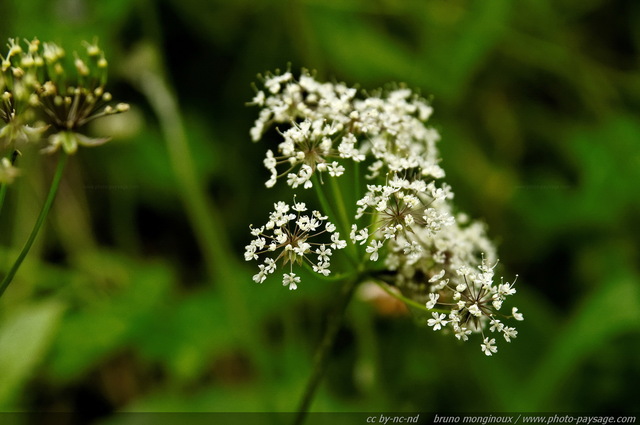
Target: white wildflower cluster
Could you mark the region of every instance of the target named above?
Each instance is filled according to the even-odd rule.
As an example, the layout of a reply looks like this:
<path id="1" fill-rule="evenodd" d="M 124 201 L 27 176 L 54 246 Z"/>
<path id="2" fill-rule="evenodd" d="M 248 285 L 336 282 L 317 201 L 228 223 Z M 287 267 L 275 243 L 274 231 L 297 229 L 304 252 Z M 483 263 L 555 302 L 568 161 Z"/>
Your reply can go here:
<path id="1" fill-rule="evenodd" d="M 389 281 L 396 286 L 407 296 L 414 300 L 425 304 L 426 308 L 432 311 L 428 323 L 435 331 L 440 330 L 453 333 L 458 340 L 467 341 L 471 333 L 480 333 L 483 338 L 482 351 L 487 355 L 491 355 L 497 351 L 494 338 L 487 338 L 484 333 L 489 324 L 489 331 L 502 333 L 507 343 L 518 334 L 515 328 L 504 325 L 501 319 L 513 318 L 523 321 L 523 317 L 515 308 L 508 314 L 501 313 L 503 303 L 507 297 L 515 293 L 514 283 L 494 282 L 494 268 L 497 263 L 495 248 L 486 235 L 484 226 L 479 222 L 470 222 L 464 214 L 459 214 L 450 224 L 435 233 L 425 227 L 414 228 L 413 239 L 422 241 L 422 253 L 418 259 L 406 255 L 403 248 L 407 243 L 406 237 L 398 237 L 385 259 L 386 269 L 397 271 Z"/>
<path id="2" fill-rule="evenodd" d="M 497 352 L 495 338 L 485 337 L 485 329 L 489 324 L 489 332 L 501 334 L 508 343 L 518 334 L 514 327 L 507 326 L 499 319 L 504 318 L 514 318 L 518 320 L 524 320 L 522 315 L 515 306 L 509 315 L 501 314 L 500 310 L 506 297 L 515 294 L 514 282 L 510 283 L 495 283 L 493 268 L 484 259 L 476 270 L 463 266 L 455 270 L 455 275 L 450 278 L 445 278 L 446 273 L 444 269 L 430 278 L 431 289 L 426 307 L 430 309 L 437 309 L 432 314 L 432 318 L 428 320 L 428 325 L 437 330 L 444 329 L 448 324 L 458 340 L 466 341 L 471 333 L 481 333 L 483 338 L 482 350 L 488 357 Z M 444 308 L 448 313 L 441 313 Z"/>
<path id="3" fill-rule="evenodd" d="M 282 139 L 275 150 L 268 150 L 264 163 L 271 176 L 265 185 L 272 188 L 282 177 L 290 187 L 308 189 L 328 175 L 333 178 L 351 172 L 355 182 L 365 182 L 364 187 L 356 189 L 360 197 L 342 209 L 342 215 L 337 223 L 342 231 L 350 231 L 349 240 L 359 257 L 351 260 L 370 272 L 367 276 L 395 287 L 406 297 L 424 304 L 431 315 L 426 324 L 434 329 L 452 333 L 460 340 L 466 341 L 472 333 L 482 334 L 481 350 L 488 356 L 496 352 L 495 339 L 484 334 L 498 332 L 508 341 L 517 336 L 517 330 L 502 323 L 505 318 L 523 319 L 515 307 L 508 316 L 500 313 L 504 300 L 516 292 L 512 283 L 495 283 L 493 270 L 497 261 L 494 245 L 488 238 L 482 223 L 471 221 L 465 214 L 454 214 L 452 188 L 441 180 L 444 176 L 437 145 L 439 133 L 425 124 L 433 111 L 429 104 L 406 88 L 397 88 L 366 95 L 339 83 L 321 83 L 305 72 L 297 79 L 289 72 L 263 77 L 264 88 L 258 91 L 251 104 L 259 106 L 262 110 L 251 131 L 252 141 L 259 141 L 268 129 L 275 126 Z M 260 254 L 277 251 L 276 258 L 267 258 L 253 280 L 261 282 L 274 271 L 277 260 L 282 259 L 284 263 L 308 263 L 315 272 L 328 275 L 329 254 L 346 246 L 331 223 L 319 231 L 320 221 L 328 219 L 315 210 L 310 217 L 301 215 L 302 210 L 278 202 L 267 226 L 251 230 L 255 238 L 244 253 L 247 260 L 257 259 Z M 284 276 L 283 285 L 295 289 L 300 278 L 291 270 Z M 322 233 L 330 233 L 331 242 L 308 242 Z M 355 212 L 352 222 L 344 222 L 346 210 Z M 307 257 L 318 254 L 316 263 Z M 309 220 L 315 220 L 313 229 L 308 227 Z M 267 237 L 265 229 L 274 232 Z"/>
<path id="4" fill-rule="evenodd" d="M 388 241 L 392 248 L 392 252 L 399 247 L 407 259 L 415 261 L 420 259 L 430 237 L 434 235 L 444 227 L 452 225 L 455 221 L 449 212 L 446 201 L 452 197 L 449 186 L 445 185 L 441 188 L 437 188 L 432 180 L 428 184 L 423 180 L 411 180 L 395 176 L 385 185 L 367 185 L 368 190 L 363 198 L 357 201 L 358 208 L 355 218 L 359 219 L 366 215 L 369 217 L 369 224 L 361 230 L 356 223 L 352 225 L 351 238 L 354 243 L 367 244 L 366 252 L 370 254 L 371 261 L 378 261 L 378 250 Z"/>
<path id="5" fill-rule="evenodd" d="M 278 145 L 277 154 L 268 149 L 264 164 L 271 176 L 266 183 L 267 187 L 274 186 L 278 178 L 285 177 L 291 187 L 313 187 L 311 179 L 316 172 L 328 172 L 331 177 L 338 177 L 344 173 L 344 161 L 363 162 L 368 156 L 372 159 L 367 165 L 370 179 L 388 171 L 400 173 L 407 170 L 420 170 L 423 176 L 444 177 L 444 172 L 438 164 L 439 160 L 436 144 L 439 138 L 437 131 L 424 125 L 433 109 L 423 100 L 407 89 L 398 89 L 361 99 L 356 97 L 358 91 L 343 84 L 319 83 L 310 75 L 304 72 L 297 81 L 289 71 L 281 75 L 270 75 L 264 79 L 265 89 L 258 92 L 251 103 L 262 108 L 251 132 L 252 139 L 257 142 L 272 124 L 286 124 L 290 127 L 280 133 L 284 141 Z"/>
<path id="6" fill-rule="evenodd" d="M 326 276 L 330 275 L 330 260 L 333 252 L 342 249 L 346 246 L 346 241 L 340 239 L 340 234 L 336 230 L 336 226 L 315 210 L 309 215 L 301 214 L 307 211 L 306 203 L 296 202 L 291 206 L 283 202 L 279 202 L 274 205 L 274 211 L 270 213 L 268 222 L 263 226 L 251 229 L 251 233 L 255 237 L 245 249 L 245 260 L 250 261 L 259 259 L 261 255 L 265 256 L 263 263 L 259 265 L 259 272 L 253 276 L 253 280 L 258 283 L 264 282 L 268 276 L 276 271 L 277 264 L 280 260 L 283 265 L 290 264 L 289 273 L 285 273 L 283 277 L 283 285 L 294 291 L 301 279 L 293 271 L 293 265 L 306 263 L 317 273 Z M 318 238 L 323 234 L 327 235 L 323 238 Z M 326 242 L 318 242 L 324 238 Z"/>

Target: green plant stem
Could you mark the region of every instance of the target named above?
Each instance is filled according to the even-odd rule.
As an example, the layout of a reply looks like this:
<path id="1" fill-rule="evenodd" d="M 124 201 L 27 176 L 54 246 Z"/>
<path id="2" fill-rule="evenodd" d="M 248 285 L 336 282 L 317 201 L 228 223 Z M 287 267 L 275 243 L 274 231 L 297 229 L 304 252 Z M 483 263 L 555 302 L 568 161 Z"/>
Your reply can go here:
<path id="1" fill-rule="evenodd" d="M 349 233 L 349 222 L 350 224 L 349 216 L 347 212 L 343 197 L 342 192 L 335 178 L 329 178 L 330 182 L 330 186 L 335 200 L 338 211 L 339 217 L 342 224 L 343 231 Z"/>
<path id="2" fill-rule="evenodd" d="M 340 229 L 345 239 L 349 237 L 350 231 L 350 225 L 351 221 L 347 212 L 342 192 L 337 182 L 336 178 L 329 178 L 330 182 L 331 192 L 333 196 L 338 213 L 339 218 L 338 223 Z M 352 263 L 357 266 L 359 264 L 358 259 L 359 253 L 356 245 L 348 242 L 347 249 L 352 254 L 349 258 L 353 259 Z"/>
<path id="3" fill-rule="evenodd" d="M 336 217 L 336 215 L 332 207 L 329 203 L 323 189 L 322 184 L 316 174 L 312 178 L 313 186 L 316 192 L 319 201 L 324 213 L 328 215 L 332 220 Z"/>
<path id="4" fill-rule="evenodd" d="M 361 199 L 361 190 L 362 192 L 361 184 L 360 171 L 361 167 L 360 166 L 360 162 L 354 162 L 354 194 L 356 201 Z"/>
<path id="5" fill-rule="evenodd" d="M 335 342 L 336 337 L 342 324 L 346 309 L 355 292 L 356 287 L 363 279 L 363 275 L 358 275 L 345 283 L 341 288 L 342 290 L 334 310 L 329 318 L 325 333 L 315 356 L 313 369 L 300 402 L 295 419 L 294 425 L 302 425 L 310 408 L 315 393 L 328 365 L 329 356 Z"/>
<path id="6" fill-rule="evenodd" d="M 177 180 L 181 195 L 188 217 L 201 250 L 210 279 L 218 283 L 226 298 L 231 318 L 241 327 L 246 329 L 250 327 L 249 314 L 238 286 L 234 285 L 234 276 L 235 260 L 232 256 L 231 244 L 222 225 L 223 221 L 221 213 L 207 198 L 206 191 L 199 178 L 188 141 L 178 102 L 168 83 L 157 73 L 150 69 L 139 71 L 140 77 L 137 81 L 138 87 L 147 98 L 152 108 L 159 119 L 160 126 L 165 139 L 171 165 Z"/>
<path id="7" fill-rule="evenodd" d="M 4 183 L 3 182 L 0 186 L 0 211 L 1 213 L 8 186 L 8 184 Z"/>
<path id="8" fill-rule="evenodd" d="M 61 153 L 51 185 L 45 202 L 28 239 L 18 257 L 9 271 L 0 284 L 0 297 L 3 295 L 6 289 L 11 282 L 32 246 L 50 210 L 56 195 L 67 159 L 67 154 Z"/>
<path id="9" fill-rule="evenodd" d="M 375 279 L 375 283 L 383 289 L 387 293 L 393 297 L 403 302 L 408 305 L 426 312 L 450 313 L 448 310 L 434 308 L 432 309 L 427 309 L 425 305 L 421 304 L 406 297 L 395 291 L 392 291 L 389 286 L 385 282 Z"/>
<path id="10" fill-rule="evenodd" d="M 342 281 L 351 277 L 355 276 L 359 271 L 355 270 L 349 273 L 341 273 L 333 275 L 327 276 L 314 272 L 312 266 L 306 262 L 304 262 L 303 267 L 313 274 L 314 278 L 324 281 L 331 282 Z"/>
<path id="11" fill-rule="evenodd" d="M 346 239 L 349 235 L 348 223 L 344 222 L 340 215 L 336 212 L 332 206 L 343 202 L 342 198 L 337 199 L 336 192 L 332 193 L 334 198 L 334 203 L 330 204 L 323 190 L 323 186 L 316 174 L 312 178 L 314 187 L 324 214 L 327 214 L 333 223 L 336 224 L 342 235 Z M 357 248 L 352 244 L 348 242 L 347 247 L 347 251 L 351 254 L 346 256 L 355 268 L 359 266 Z"/>

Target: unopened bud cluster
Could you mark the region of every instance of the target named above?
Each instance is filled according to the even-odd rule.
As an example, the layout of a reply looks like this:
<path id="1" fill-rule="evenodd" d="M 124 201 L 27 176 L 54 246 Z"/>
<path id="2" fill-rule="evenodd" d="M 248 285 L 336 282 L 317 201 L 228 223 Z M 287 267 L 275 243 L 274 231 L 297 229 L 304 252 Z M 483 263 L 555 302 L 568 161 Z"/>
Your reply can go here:
<path id="1" fill-rule="evenodd" d="M 84 50 L 69 57 L 63 49 L 54 43 L 42 43 L 37 39 L 22 42 L 18 39 L 9 39 L 6 55 L 0 55 L 0 183 L 10 183 L 18 173 L 14 166 L 15 153 L 25 144 L 45 142 L 42 152 L 51 153 L 61 148 L 68 154 L 74 154 L 79 146 L 95 146 L 106 142 L 109 138 L 89 138 L 81 130 L 89 122 L 100 117 L 127 111 L 129 106 L 123 103 L 111 105 L 112 95 L 105 90 L 108 64 L 103 52 L 96 43 L 84 43 Z"/>
<path id="2" fill-rule="evenodd" d="M 341 240 L 335 225 L 327 220 L 328 211 L 315 211 L 307 216 L 305 204 L 278 202 L 266 225 L 251 230 L 255 239 L 245 248 L 246 261 L 264 259 L 253 279 L 260 284 L 276 271 L 278 261 L 289 266 L 283 276 L 283 284 L 291 289 L 297 288 L 301 278 L 293 271 L 293 266 L 308 265 L 312 271 L 326 276 L 330 275 L 329 256 L 335 253 L 352 256 L 351 261 L 343 263 L 368 271 L 365 277 L 398 288 L 403 296 L 421 304 L 430 316 L 426 324 L 433 329 L 449 332 L 464 342 L 474 332 L 482 335 L 481 349 L 488 356 L 496 352 L 494 332 L 509 342 L 518 332 L 503 322 L 507 318 L 524 319 L 514 306 L 507 314 L 501 313 L 503 302 L 516 292 L 513 283 L 494 282 L 494 270 L 497 260 L 494 246 L 487 236 L 483 225 L 454 210 L 452 188 L 440 180 L 445 176 L 437 146 L 439 132 L 425 124 L 433 110 L 425 100 L 403 87 L 366 94 L 340 83 L 322 83 L 304 71 L 297 80 L 291 72 L 263 77 L 263 85 L 250 104 L 261 107 L 259 116 L 250 132 L 253 141 L 259 141 L 267 130 L 275 126 L 281 139 L 276 148 L 267 150 L 264 164 L 270 175 L 265 186 L 272 187 L 281 179 L 293 189 L 314 189 L 321 194 L 328 179 L 341 179 L 333 185 L 348 187 L 361 183 L 355 204 L 342 208 L 356 213 L 335 218 L 339 230 L 350 233 L 348 240 Z"/>

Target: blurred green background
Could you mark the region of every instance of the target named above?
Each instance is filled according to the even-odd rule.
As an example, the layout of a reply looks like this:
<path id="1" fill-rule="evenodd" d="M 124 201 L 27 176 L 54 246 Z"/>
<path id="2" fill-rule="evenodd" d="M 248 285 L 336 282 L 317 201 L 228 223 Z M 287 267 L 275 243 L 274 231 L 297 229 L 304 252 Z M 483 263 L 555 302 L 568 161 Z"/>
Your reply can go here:
<path id="1" fill-rule="evenodd" d="M 478 338 L 464 345 L 414 324 L 410 317 L 389 317 L 361 300 L 351 305 L 313 409 L 319 411 L 398 411 L 453 412 L 549 411 L 619 413 L 640 411 L 636 388 L 640 379 L 640 196 L 640 1 L 488 0 L 328 0 L 251 1 L 153 0 L 3 0 L 0 4 L 0 41 L 15 36 L 58 42 L 70 52 L 97 36 L 110 62 L 110 87 L 115 99 L 131 103 L 133 110 L 95 130 L 116 135 L 107 146 L 80 151 L 71 161 L 45 231 L 0 303 L 0 411 L 69 411 L 85 421 L 108 417 L 118 411 L 294 411 L 312 366 L 313 356 L 339 285 L 308 280 L 293 294 L 274 279 L 260 286 L 251 281 L 254 265 L 242 262 L 243 247 L 249 241 L 248 224 L 263 222 L 273 202 L 292 196 L 284 187 L 265 191 L 264 144 L 251 144 L 248 133 L 258 110 L 244 106 L 254 95 L 251 85 L 258 73 L 281 68 L 316 70 L 319 79 L 342 81 L 366 89 L 402 81 L 431 99 L 436 112 L 429 123 L 440 130 L 443 165 L 460 209 L 486 221 L 501 257 L 500 275 L 520 275 L 514 302 L 527 319 L 518 325 L 519 337 L 490 359 L 480 353 Z M 51 158 L 30 166 L 9 193 L 0 223 L 0 270 L 5 271 L 25 239 L 41 205 L 52 168 Z"/>

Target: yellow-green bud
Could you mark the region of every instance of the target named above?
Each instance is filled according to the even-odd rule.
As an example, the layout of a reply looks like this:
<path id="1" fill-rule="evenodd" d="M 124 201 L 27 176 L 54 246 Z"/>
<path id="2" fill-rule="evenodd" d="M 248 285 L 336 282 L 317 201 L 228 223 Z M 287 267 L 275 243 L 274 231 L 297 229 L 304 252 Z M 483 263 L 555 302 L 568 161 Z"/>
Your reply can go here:
<path id="1" fill-rule="evenodd" d="M 124 112 L 128 111 L 130 107 L 129 104 L 125 103 L 118 103 L 116 106 L 117 113 L 118 112 Z"/>

